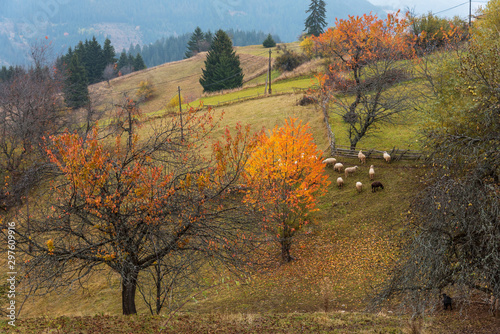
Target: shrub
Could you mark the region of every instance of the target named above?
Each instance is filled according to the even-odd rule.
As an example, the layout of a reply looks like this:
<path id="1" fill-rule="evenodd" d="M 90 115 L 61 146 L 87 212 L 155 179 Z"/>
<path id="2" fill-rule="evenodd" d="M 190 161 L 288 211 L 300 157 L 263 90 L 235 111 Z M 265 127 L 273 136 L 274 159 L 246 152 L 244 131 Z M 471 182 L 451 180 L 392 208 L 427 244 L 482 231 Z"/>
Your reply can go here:
<path id="1" fill-rule="evenodd" d="M 285 45 L 284 47 L 279 47 L 278 52 L 282 54 L 278 57 L 277 57 L 274 64 L 274 68 L 282 72 L 292 71 L 307 60 L 306 56 L 297 53 L 291 50 L 288 50 Z"/>
<path id="2" fill-rule="evenodd" d="M 312 39 L 307 37 L 301 41 L 299 45 L 302 51 L 306 57 L 310 59 L 314 57 L 314 43 Z"/>
<path id="3" fill-rule="evenodd" d="M 155 86 L 154 85 L 151 81 L 147 80 L 146 81 L 142 81 L 139 83 L 138 90 L 136 94 L 140 100 L 147 100 L 151 98 L 154 94 L 156 90 Z"/>
<path id="4" fill-rule="evenodd" d="M 179 105 L 179 97 L 180 96 L 176 95 L 175 96 L 171 98 L 171 99 L 167 105 L 167 107 L 172 109 L 178 107 Z M 181 104 L 184 104 L 185 102 L 185 100 L 183 96 L 181 94 Z"/>

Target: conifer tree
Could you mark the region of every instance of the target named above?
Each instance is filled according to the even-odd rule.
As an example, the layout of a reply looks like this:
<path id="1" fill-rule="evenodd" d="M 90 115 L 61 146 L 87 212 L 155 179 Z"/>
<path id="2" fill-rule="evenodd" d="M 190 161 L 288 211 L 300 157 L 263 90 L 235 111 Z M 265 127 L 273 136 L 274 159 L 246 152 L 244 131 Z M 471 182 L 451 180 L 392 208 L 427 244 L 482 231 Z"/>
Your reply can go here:
<path id="1" fill-rule="evenodd" d="M 272 37 L 271 34 L 268 34 L 267 38 L 264 40 L 263 45 L 266 48 L 270 48 L 276 46 L 276 43 Z"/>
<path id="2" fill-rule="evenodd" d="M 189 58 L 195 55 L 200 52 L 206 51 L 209 49 L 211 41 L 207 39 L 207 37 L 211 39 L 211 36 L 207 34 L 204 34 L 200 27 L 196 27 L 196 28 L 190 39 L 187 44 L 187 50 L 185 53 L 185 58 Z"/>
<path id="3" fill-rule="evenodd" d="M 142 57 L 140 53 L 138 53 L 135 58 L 133 64 L 134 71 L 139 71 L 147 68 Z"/>
<path id="4" fill-rule="evenodd" d="M 203 87 L 205 92 L 210 92 L 241 87 L 243 83 L 243 73 L 240 64 L 239 55 L 238 57 L 233 49 L 232 42 L 228 35 L 222 30 L 218 30 L 216 33 L 211 46 L 208 52 L 205 62 L 205 69 L 202 70 L 202 76 L 199 81 Z"/>
<path id="5" fill-rule="evenodd" d="M 311 3 L 306 13 L 310 13 L 305 22 L 305 27 L 304 31 L 305 31 L 310 35 L 318 36 L 325 31 L 324 30 L 327 25 L 326 18 L 326 3 L 322 0 L 311 0 Z"/>
<path id="6" fill-rule="evenodd" d="M 106 38 L 103 48 L 103 54 L 104 62 L 107 66 L 109 64 L 113 64 L 117 61 L 115 57 L 116 57 L 115 49 L 114 48 L 111 44 L 111 42 L 109 38 Z"/>
<path id="7" fill-rule="evenodd" d="M 117 63 L 117 66 L 119 70 L 120 70 L 128 65 L 128 60 L 127 55 L 125 51 L 126 50 L 123 50 Z"/>
<path id="8" fill-rule="evenodd" d="M 67 67 L 66 76 L 64 87 L 65 101 L 68 107 L 75 109 L 82 107 L 88 103 L 89 101 L 88 82 L 86 74 L 85 69 L 81 63 L 80 63 L 78 54 L 74 53 L 72 57 L 70 62 Z"/>

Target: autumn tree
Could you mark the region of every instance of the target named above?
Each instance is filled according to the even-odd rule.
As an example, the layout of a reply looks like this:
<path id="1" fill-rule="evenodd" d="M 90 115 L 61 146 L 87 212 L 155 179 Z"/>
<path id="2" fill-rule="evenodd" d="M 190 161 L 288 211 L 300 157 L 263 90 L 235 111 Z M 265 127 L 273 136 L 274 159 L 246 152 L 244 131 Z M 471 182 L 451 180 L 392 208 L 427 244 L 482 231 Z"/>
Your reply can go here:
<path id="1" fill-rule="evenodd" d="M 201 258 L 206 271 L 208 264 L 236 271 L 251 263 L 256 237 L 257 226 L 238 194 L 237 182 L 248 157 L 246 151 L 253 143 L 249 128 L 240 127 L 214 146 L 212 159 L 199 154 L 204 148 L 214 120 L 212 110 L 205 113 L 190 109 L 185 115 L 182 129 L 174 119 L 149 132 L 148 138 L 141 140 L 131 123 L 113 139 L 100 139 L 97 126 L 84 138 L 76 134 L 66 133 L 48 138 L 47 154 L 61 176 L 44 196 L 46 201 L 33 219 L 30 239 L 24 229 L 19 228 L 17 250 L 26 254 L 23 284 L 44 291 L 63 287 L 105 270 L 113 272 L 120 276 L 123 314 L 133 314 L 137 312 L 135 303 L 136 291 L 144 274 L 155 268 L 160 270 L 157 279 L 175 274 L 182 279 L 187 272 L 195 271 Z M 131 101 L 123 106 L 124 122 L 133 118 L 136 107 Z M 167 287 L 161 282 L 159 291 L 165 293 Z M 28 253 L 27 244 L 32 244 L 32 251 Z M 173 280 L 164 279 L 169 285 Z"/>
<path id="2" fill-rule="evenodd" d="M 275 127 L 269 136 L 263 135 L 259 146 L 255 149 L 245 170 L 246 186 L 248 190 L 245 196 L 246 203 L 255 210 L 263 214 L 264 229 L 278 242 L 281 248 L 281 257 L 283 262 L 290 262 L 293 258 L 290 253 L 291 247 L 297 234 L 303 226 L 309 223 L 315 210 L 318 198 L 326 192 L 329 183 L 320 159 L 321 153 L 317 148 L 307 126 L 294 119 L 286 121 L 285 125 L 281 127 Z"/>
<path id="3" fill-rule="evenodd" d="M 337 19 L 334 26 L 315 39 L 318 49 L 323 56 L 330 60 L 326 75 L 321 83 L 322 89 L 321 103 L 328 108 L 330 112 L 340 115 L 347 126 L 351 149 L 355 149 L 358 142 L 366 135 L 373 132 L 381 123 L 394 122 L 396 118 L 401 119 L 405 112 L 411 109 L 414 98 L 410 90 L 397 84 L 411 78 L 411 73 L 408 69 L 408 63 L 403 59 L 412 57 L 414 52 L 413 42 L 406 33 L 410 22 L 396 14 L 389 14 L 385 20 L 371 14 L 356 17 L 350 16 L 348 20 Z"/>
<path id="4" fill-rule="evenodd" d="M 488 302 L 500 299 L 500 155 L 499 151 L 500 143 L 499 95 L 500 62 L 498 56 L 500 49 L 500 39 L 498 33 L 491 35 L 488 31 L 496 31 L 496 26 L 490 26 L 484 22 L 476 28 L 464 53 L 450 54 L 439 66 L 437 76 L 444 76 L 444 80 L 434 80 L 436 98 L 430 106 L 423 129 L 423 137 L 433 156 L 432 167 L 427 174 L 425 187 L 414 201 L 408 215 L 408 224 L 400 259 L 393 271 L 393 275 L 378 292 L 375 301 L 381 303 L 391 297 L 396 297 L 418 313 L 435 303 L 438 295 L 451 289 L 468 300 L 473 293 Z M 500 6 L 498 2 L 487 5 L 486 13 L 497 15 Z"/>

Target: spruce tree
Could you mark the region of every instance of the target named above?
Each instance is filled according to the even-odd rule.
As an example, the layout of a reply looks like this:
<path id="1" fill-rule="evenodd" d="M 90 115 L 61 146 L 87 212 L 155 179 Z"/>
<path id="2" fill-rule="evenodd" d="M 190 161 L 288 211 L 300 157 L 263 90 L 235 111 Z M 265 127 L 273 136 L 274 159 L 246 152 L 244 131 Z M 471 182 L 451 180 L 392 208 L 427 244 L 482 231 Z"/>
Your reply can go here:
<path id="1" fill-rule="evenodd" d="M 277 46 L 276 45 L 276 43 L 272 37 L 271 34 L 268 34 L 267 38 L 264 40 L 263 45 L 265 48 L 269 48 Z"/>
<path id="2" fill-rule="evenodd" d="M 233 49 L 231 40 L 227 34 L 222 30 L 218 30 L 215 35 L 205 61 L 205 69 L 202 69 L 202 76 L 199 81 L 203 87 L 205 92 L 210 92 L 241 87 L 243 83 L 243 73 L 240 64 L 239 55 L 238 57 Z"/>
<path id="3" fill-rule="evenodd" d="M 127 55 L 125 51 L 126 50 L 123 50 L 117 63 L 117 66 L 119 70 L 120 70 L 128 65 L 128 60 Z"/>
<path id="4" fill-rule="evenodd" d="M 196 28 L 190 39 L 187 44 L 187 50 L 185 53 L 185 58 L 189 58 L 203 51 L 207 51 L 209 47 L 210 43 L 207 39 L 207 35 L 203 33 L 203 32 L 200 27 L 196 27 Z"/>
<path id="5" fill-rule="evenodd" d="M 65 101 L 68 107 L 75 109 L 85 106 L 89 101 L 88 83 L 86 74 L 85 69 L 81 63 L 80 63 L 78 54 L 74 53 L 67 67 L 66 78 L 64 84 L 64 91 Z"/>
<path id="6" fill-rule="evenodd" d="M 147 68 L 142 57 L 140 53 L 138 53 L 135 58 L 133 63 L 134 71 L 139 71 Z"/>
<path id="7" fill-rule="evenodd" d="M 106 38 L 103 48 L 103 56 L 105 65 L 112 64 L 113 64 L 117 61 L 115 57 L 116 57 L 115 49 L 114 48 L 111 44 L 111 42 L 109 38 Z"/>
<path id="8" fill-rule="evenodd" d="M 326 18 L 326 3 L 322 0 L 311 0 L 311 3 L 306 13 L 310 13 L 305 22 L 305 27 L 304 31 L 305 31 L 310 35 L 318 36 L 325 31 L 324 30 L 327 25 Z"/>

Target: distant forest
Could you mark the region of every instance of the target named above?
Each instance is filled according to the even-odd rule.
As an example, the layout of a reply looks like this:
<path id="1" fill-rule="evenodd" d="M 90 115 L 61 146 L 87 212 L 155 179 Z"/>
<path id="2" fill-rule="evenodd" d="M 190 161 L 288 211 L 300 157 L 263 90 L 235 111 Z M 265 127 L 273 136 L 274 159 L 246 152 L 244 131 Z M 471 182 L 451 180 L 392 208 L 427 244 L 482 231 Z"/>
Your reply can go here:
<path id="1" fill-rule="evenodd" d="M 147 67 L 156 66 L 168 62 L 180 60 L 184 58 L 188 42 L 191 37 L 192 33 L 188 33 L 178 36 L 164 37 L 151 44 L 131 46 L 126 53 L 132 55 L 140 54 L 142 57 Z M 252 31 L 245 31 L 229 29 L 224 31 L 231 37 L 234 46 L 242 46 L 262 44 L 268 33 Z M 273 35 L 273 39 L 278 43 L 281 42 L 279 36 Z"/>

